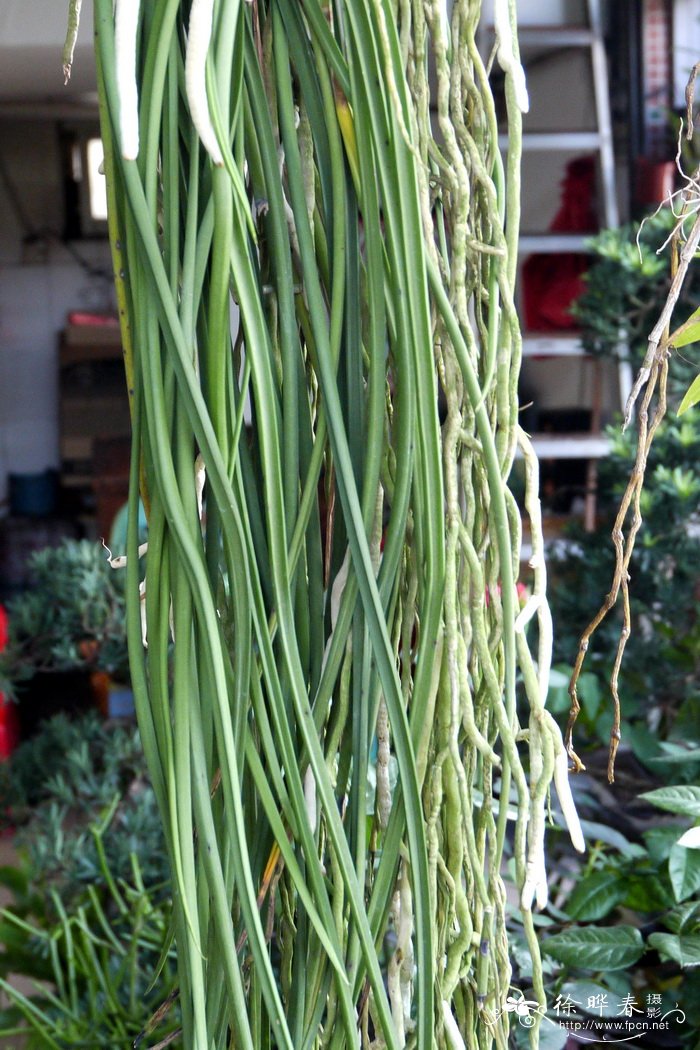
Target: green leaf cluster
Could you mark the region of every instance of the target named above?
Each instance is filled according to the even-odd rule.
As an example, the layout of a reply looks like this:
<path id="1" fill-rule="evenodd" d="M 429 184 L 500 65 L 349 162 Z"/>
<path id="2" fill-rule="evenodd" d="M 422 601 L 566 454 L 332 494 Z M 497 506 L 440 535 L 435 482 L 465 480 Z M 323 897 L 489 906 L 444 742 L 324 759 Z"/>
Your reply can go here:
<path id="1" fill-rule="evenodd" d="M 123 588 L 118 572 L 110 567 L 107 554 L 100 544 L 85 540 L 64 540 L 60 545 L 35 552 L 29 560 L 30 588 L 8 601 L 9 635 L 7 648 L 0 656 L 0 689 L 13 695 L 18 684 L 41 671 L 61 671 L 85 668 L 106 670 L 122 681 L 128 681 L 128 665 Z"/>
<path id="2" fill-rule="evenodd" d="M 101 837 L 108 865 L 117 878 L 128 878 L 132 870 L 131 855 L 136 854 L 143 877 L 149 885 L 163 883 L 167 878 L 162 829 L 136 726 L 107 723 L 94 712 L 73 720 L 61 714 L 45 722 L 35 737 L 21 744 L 8 761 L 0 765 L 0 806 L 5 824 L 15 827 L 17 840 L 27 857 L 35 886 L 47 897 L 58 889 L 66 906 L 89 885 L 102 882 L 101 864 L 91 826 L 99 815 L 119 800 L 111 820 Z"/>
<path id="3" fill-rule="evenodd" d="M 602 993 L 622 994 L 634 991 L 663 993 L 670 1007 L 677 1002 L 687 1015 L 682 1038 L 696 1039 L 700 1030 L 700 1019 L 695 1008 L 700 992 L 700 851 L 677 844 L 689 817 L 697 818 L 700 813 L 700 789 L 692 784 L 678 784 L 644 793 L 641 804 L 650 803 L 674 817 L 662 817 L 640 835 L 640 842 L 631 842 L 613 827 L 582 821 L 591 850 L 588 863 L 558 909 L 549 907 L 556 920 L 548 917 L 542 944 L 544 953 L 550 960 L 549 1002 L 566 989 L 592 979 Z M 687 765 L 697 769 L 697 745 L 690 742 L 684 746 L 666 744 L 664 760 L 679 767 Z M 686 818 L 681 824 L 676 821 L 677 816 Z"/>
<path id="4" fill-rule="evenodd" d="M 623 703 L 623 739 L 635 747 L 642 762 L 660 756 L 659 745 L 641 738 L 650 730 L 656 739 L 680 739 L 693 732 L 700 712 L 700 620 L 698 616 L 697 567 L 700 562 L 700 414 L 693 408 L 680 419 L 670 414 L 661 425 L 649 452 L 645 484 L 640 504 L 643 521 L 629 568 L 633 591 L 631 632 L 620 671 L 620 693 Z M 614 570 L 614 551 L 610 538 L 614 517 L 634 462 L 634 436 L 614 426 L 610 428 L 611 454 L 599 464 L 598 492 L 600 519 L 595 533 L 586 533 L 577 525 L 570 526 L 567 544 L 551 553 L 550 570 L 554 580 L 550 600 L 555 624 L 555 660 L 565 669 L 572 663 L 581 633 L 609 590 Z M 586 701 L 588 685 L 583 688 L 584 708 L 578 732 L 582 746 L 586 738 L 594 747 L 607 740 L 610 724 L 608 683 L 621 626 L 621 611 L 617 609 L 600 625 L 587 658 L 587 673 L 597 679 L 600 704 Z M 562 693 L 561 708 L 566 709 L 568 702 Z"/>
<path id="5" fill-rule="evenodd" d="M 670 288 L 670 246 L 663 247 L 677 220 L 667 208 L 640 223 L 627 224 L 615 229 L 605 230 L 589 241 L 594 261 L 585 276 L 585 290 L 571 309 L 580 326 L 582 342 L 588 352 L 598 356 L 628 358 L 634 367 L 639 364 L 647 348 L 648 335 L 658 319 Z M 686 322 L 696 310 L 700 292 L 700 275 L 697 267 L 691 266 L 674 311 L 672 325 L 674 329 Z M 685 353 L 673 356 L 670 381 L 671 399 L 676 407 L 698 369 Z"/>
<path id="6" fill-rule="evenodd" d="M 0 912 L 0 985 L 6 1005 L 0 1011 L 0 1039 L 21 1034 L 25 1050 L 66 1050 L 70 1048 L 101 1046 L 125 1049 L 134 1045 L 161 1004 L 176 990 L 167 902 L 144 883 L 137 859 L 133 854 L 131 877 L 116 880 L 105 863 L 102 868 L 104 891 L 91 884 L 69 913 L 57 891 L 48 900 L 34 889 L 29 867 L 0 869 L 0 885 L 13 894 L 12 906 Z M 179 1013 L 176 1001 L 157 1031 L 159 1036 L 176 1033 Z M 101 829 L 96 824 L 92 829 L 99 843 Z M 18 975 L 24 978 L 23 991 L 17 984 Z"/>
<path id="7" fill-rule="evenodd" d="M 170 886 L 166 868 L 163 833 L 135 727 L 109 725 L 92 714 L 71 722 L 63 715 L 47 721 L 35 738 L 23 744 L 0 770 L 0 799 L 5 817 L 19 827 L 16 837 L 20 859 L 18 865 L 0 870 L 0 883 L 12 896 L 12 904 L 0 914 L 0 984 L 9 1005 L 0 1012 L 0 1039 L 20 1030 L 26 1034 L 28 1050 L 49 1047 L 130 1047 L 159 1005 L 175 988 L 175 970 L 170 923 Z M 157 1034 L 166 1036 L 178 1027 L 178 1010 L 175 1004 Z M 26 977 L 34 989 L 20 994 L 10 974 Z"/>

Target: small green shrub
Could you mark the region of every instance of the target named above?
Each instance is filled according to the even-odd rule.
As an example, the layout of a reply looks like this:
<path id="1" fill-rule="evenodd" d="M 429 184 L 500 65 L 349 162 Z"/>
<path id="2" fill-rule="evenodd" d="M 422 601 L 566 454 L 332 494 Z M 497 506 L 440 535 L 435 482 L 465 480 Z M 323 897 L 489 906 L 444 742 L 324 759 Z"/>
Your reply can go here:
<path id="1" fill-rule="evenodd" d="M 66 904 L 87 885 L 102 882 L 99 858 L 90 828 L 99 815 L 114 807 L 114 813 L 102 837 L 108 865 L 115 877 L 129 879 L 132 870 L 131 855 L 136 855 L 142 876 L 148 885 L 164 884 L 168 872 L 161 822 L 150 784 L 136 727 L 105 722 L 94 712 L 72 720 L 61 714 L 46 722 L 37 736 L 19 746 L 9 761 L 0 767 L 0 804 L 6 821 L 18 826 L 18 842 L 27 854 L 35 886 L 42 891 L 59 890 Z"/>
<path id="2" fill-rule="evenodd" d="M 669 411 L 651 446 L 640 508 L 644 520 L 630 565 L 632 626 L 619 676 L 623 728 L 616 783 L 609 790 L 591 781 L 573 783 L 590 851 L 583 867 L 557 842 L 548 911 L 540 917 L 550 1005 L 566 995 L 583 1004 L 608 995 L 611 1002 L 635 993 L 643 1006 L 647 994 L 662 1001 L 664 1010 L 678 1004 L 687 1017 L 669 1045 L 696 1047 L 700 1029 L 700 850 L 678 842 L 690 823 L 700 818 L 700 593 L 700 414 L 696 408 L 679 418 L 675 410 L 698 368 L 685 348 L 670 358 Z M 613 357 L 623 346 L 635 368 L 646 350 L 646 340 L 661 311 L 670 284 L 667 248 L 657 255 L 675 220 L 666 212 L 637 227 L 604 232 L 594 242 L 595 260 L 587 276 L 587 290 L 575 307 L 588 351 Z M 568 679 L 581 634 L 610 590 L 615 563 L 610 531 L 634 462 L 636 443 L 633 431 L 622 434 L 618 423 L 609 429 L 611 455 L 600 462 L 598 480 L 599 527 L 592 535 L 573 525 L 550 561 L 552 610 L 555 624 L 555 662 L 548 706 L 561 718 L 569 708 Z M 581 711 L 576 729 L 576 751 L 595 769 L 595 752 L 606 752 L 612 720 L 608 686 L 623 618 L 618 608 L 605 619 L 593 637 L 579 685 Z M 700 267 L 692 266 L 672 322 L 680 325 L 696 307 L 700 294 Z"/>
<path id="3" fill-rule="evenodd" d="M 108 1047 L 112 1050 L 131 1047 L 150 1026 L 150 1021 L 163 1002 L 176 999 L 174 958 L 169 923 L 170 909 L 161 887 L 145 886 L 134 854 L 130 879 L 115 879 L 105 862 L 100 842 L 107 820 L 91 828 L 103 862 L 100 870 L 103 888 L 88 884 L 81 894 L 72 894 L 70 912 L 56 889 L 48 899 L 34 889 L 29 866 L 0 871 L 0 881 L 14 892 L 14 906 L 0 913 L 0 985 L 11 1005 L 0 1012 L 0 1038 L 21 1032 L 27 1034 L 26 1050 Z M 175 1001 L 162 1020 L 152 1022 L 159 1039 L 178 1030 L 178 1009 Z M 30 979 L 35 992 L 28 995 L 19 991 L 9 976 L 22 975 Z"/>
<path id="4" fill-rule="evenodd" d="M 64 540 L 60 546 L 35 552 L 29 562 L 32 587 L 8 602 L 9 634 L 7 649 L 0 655 L 0 691 L 14 696 L 17 684 L 42 671 L 61 671 L 85 668 L 104 670 L 123 681 L 128 681 L 128 660 L 125 629 L 125 605 L 119 572 L 110 567 L 105 551 L 99 544 L 85 540 Z"/>
<path id="5" fill-rule="evenodd" d="M 694 408 L 679 418 L 675 411 L 697 369 L 686 348 L 672 355 L 669 374 L 669 410 L 651 445 L 641 503 L 643 521 L 631 563 L 632 628 L 620 674 L 624 742 L 632 744 L 643 762 L 659 754 L 650 737 L 684 736 L 700 715 L 699 677 L 700 667 L 700 411 Z M 596 258 L 587 275 L 587 290 L 575 306 L 585 347 L 591 352 L 611 356 L 625 346 L 635 367 L 645 352 L 648 333 L 661 311 L 670 285 L 668 248 L 657 254 L 676 221 L 667 211 L 641 225 L 606 231 L 592 241 Z M 632 428 L 623 435 L 618 421 L 608 432 L 612 442 L 611 455 L 600 462 L 598 477 L 599 528 L 590 535 L 573 526 L 563 550 L 553 552 L 551 601 L 555 625 L 555 661 L 570 666 L 574 661 L 580 635 L 610 589 L 614 567 L 614 552 L 610 539 L 613 521 L 635 460 L 636 438 Z M 598 677 L 605 694 L 621 628 L 620 609 L 611 612 L 593 637 L 585 668 Z M 700 297 L 700 267 L 691 267 L 672 321 L 678 325 L 694 310 Z M 603 704 L 593 720 L 585 710 L 578 731 L 596 745 L 608 738 L 611 716 Z"/>
<path id="6" fill-rule="evenodd" d="M 6 819 L 18 825 L 19 867 L 0 870 L 0 882 L 13 892 L 13 905 L 0 917 L 0 983 L 12 1005 L 0 1015 L 0 1037 L 20 1027 L 31 1030 L 28 1047 L 130 1047 L 159 1005 L 174 992 L 175 971 L 170 924 L 170 891 L 162 829 L 135 727 L 106 723 L 93 713 L 72 721 L 60 715 L 46 722 L 35 738 L 23 744 L 0 770 L 0 796 Z M 25 999 L 7 983 L 8 974 L 23 974 L 38 983 L 35 994 Z M 160 1039 L 177 1030 L 177 1006 L 169 1010 L 157 1033 Z"/>

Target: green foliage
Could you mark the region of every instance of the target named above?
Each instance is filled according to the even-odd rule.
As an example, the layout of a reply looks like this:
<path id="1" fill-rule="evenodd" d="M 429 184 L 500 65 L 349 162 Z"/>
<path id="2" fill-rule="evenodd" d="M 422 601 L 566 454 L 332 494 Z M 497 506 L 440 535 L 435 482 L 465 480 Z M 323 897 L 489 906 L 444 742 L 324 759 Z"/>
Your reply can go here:
<path id="1" fill-rule="evenodd" d="M 593 979 L 600 994 L 611 993 L 616 998 L 636 990 L 642 997 L 649 993 L 663 994 L 667 1009 L 677 1003 L 688 1017 L 682 1029 L 683 1045 L 694 1046 L 700 1032 L 700 1016 L 693 1010 L 700 987 L 697 968 L 700 964 L 700 851 L 677 844 L 687 822 L 678 825 L 672 818 L 664 817 L 642 835 L 641 843 L 629 843 L 619 833 L 603 825 L 583 824 L 590 847 L 589 861 L 559 909 L 550 906 L 542 943 L 544 955 L 557 964 L 549 969 L 548 1003 L 552 1004 L 558 995 L 570 994 L 581 1005 L 590 993 L 580 994 Z M 647 801 L 663 802 L 663 809 L 685 817 L 694 794 L 684 785 L 648 793 Z"/>
<path id="2" fill-rule="evenodd" d="M 663 775 L 667 758 L 658 739 L 681 740 L 697 722 L 700 661 L 697 567 L 700 562 L 700 412 L 691 408 L 680 418 L 670 410 L 651 444 L 640 508 L 644 520 L 631 562 L 632 627 L 619 677 L 623 719 L 623 746 L 631 744 L 638 759 L 659 775 Z M 670 283 L 668 248 L 657 254 L 672 229 L 674 217 L 667 211 L 642 224 L 605 232 L 593 240 L 596 258 L 587 275 L 587 288 L 576 307 L 584 344 L 591 353 L 616 355 L 621 345 L 628 347 L 634 365 L 640 361 L 646 349 L 647 337 L 664 304 Z M 615 554 L 610 539 L 613 520 L 635 461 L 636 436 L 631 428 L 623 434 L 618 423 L 609 429 L 611 455 L 600 462 L 598 481 L 599 528 L 591 535 L 574 526 L 564 549 L 552 554 L 551 604 L 555 625 L 555 659 L 566 675 L 577 651 L 579 636 L 611 587 Z M 612 716 L 605 701 L 621 625 L 621 611 L 617 608 L 599 627 L 586 660 L 586 675 L 598 683 L 597 690 L 581 681 L 582 712 L 577 729 L 579 747 L 606 744 Z M 697 367 L 676 352 L 670 362 L 669 390 L 671 407 L 676 407 Z M 699 269 L 691 267 L 674 315 L 674 324 L 680 324 L 695 312 L 700 291 Z M 563 712 L 569 703 L 561 689 L 554 698 Z M 693 775 L 690 766 L 679 775 L 684 780 Z"/>
<path id="3" fill-rule="evenodd" d="M 100 840 L 110 869 L 118 879 L 131 876 L 133 854 L 137 857 L 140 870 L 149 885 L 164 883 L 168 874 L 161 822 L 148 777 L 137 728 L 106 723 L 94 712 L 73 721 L 60 714 L 45 723 L 37 736 L 22 744 L 7 762 L 0 766 L 0 805 L 7 821 L 20 827 L 18 839 L 27 853 L 35 886 L 47 895 L 57 889 L 67 905 L 88 886 L 102 882 L 99 851 L 91 827 L 98 815 L 113 808 L 113 815 Z"/>
<path id="4" fill-rule="evenodd" d="M 700 399 L 700 375 L 694 379 L 683 398 L 678 409 L 678 416 L 682 415 L 691 407 L 697 404 Z"/>
<path id="5" fill-rule="evenodd" d="M 10 1005 L 0 1011 L 0 1037 L 26 1032 L 26 1050 L 108 1047 L 131 1047 L 162 1002 L 173 992 L 175 984 L 174 963 L 170 950 L 154 984 L 154 974 L 169 937 L 169 909 L 152 887 L 145 886 L 135 855 L 129 880 L 116 880 L 105 863 L 101 871 L 104 890 L 90 884 L 80 897 L 73 898 L 70 913 L 57 891 L 49 902 L 34 889 L 29 866 L 0 873 L 0 881 L 13 890 L 13 907 L 0 913 L 0 987 Z M 174 1006 L 157 1032 L 160 1037 L 176 1030 L 179 1012 Z M 35 990 L 30 995 L 16 988 L 16 976 L 28 977 Z M 92 827 L 99 843 L 101 827 Z"/>
<path id="6" fill-rule="evenodd" d="M 646 349 L 648 336 L 659 316 L 670 287 L 670 247 L 664 247 L 676 221 L 670 210 L 666 209 L 641 224 L 631 224 L 603 232 L 590 241 L 596 260 L 585 275 L 586 288 L 571 310 L 581 327 L 582 342 L 589 353 L 610 357 L 628 354 L 634 364 L 639 363 Z M 700 273 L 691 265 L 672 317 L 674 328 L 686 322 L 696 309 L 700 291 Z M 679 399 L 698 369 L 677 353 L 673 358 L 671 383 L 672 393 Z"/>
<path id="7" fill-rule="evenodd" d="M 698 576 L 700 561 L 700 413 L 690 406 L 680 419 L 674 412 L 698 366 L 676 351 L 670 359 L 669 411 L 651 446 L 640 507 L 643 519 L 630 567 L 632 627 L 619 677 L 623 724 L 614 807 L 606 811 L 597 796 L 578 799 L 590 852 L 586 866 L 578 871 L 573 889 L 566 885 L 572 863 L 562 857 L 561 889 L 544 951 L 560 965 L 552 974 L 549 997 L 592 978 L 604 992 L 641 990 L 665 994 L 669 1008 L 677 1001 L 689 1018 L 681 1036 L 694 1046 L 700 1029 L 700 1015 L 695 1006 L 700 990 L 700 851 L 678 843 L 700 810 L 700 742 L 697 729 L 700 717 L 700 628 Z M 587 276 L 587 289 L 576 308 L 586 349 L 593 353 L 616 357 L 626 346 L 634 368 L 646 351 L 647 337 L 663 307 L 670 283 L 668 249 L 656 254 L 675 222 L 670 214 L 662 214 L 643 224 L 636 247 L 634 226 L 604 233 L 594 241 L 595 261 Z M 599 466 L 599 527 L 592 535 L 575 526 L 550 561 L 556 661 L 550 689 L 550 707 L 563 716 L 568 708 L 567 684 L 580 635 L 601 604 L 613 580 L 614 551 L 609 534 L 634 463 L 637 435 L 610 427 L 611 453 Z M 594 636 L 579 687 L 581 706 L 575 746 L 584 756 L 607 747 L 612 718 L 608 683 L 619 640 L 621 613 L 617 609 L 602 623 Z M 683 324 L 696 309 L 700 291 L 699 268 L 691 267 L 673 318 L 673 327 Z M 649 791 L 635 799 L 640 763 L 647 768 Z M 621 941 L 618 958 L 605 957 L 605 946 Z M 626 790 L 625 774 L 631 765 L 633 787 Z M 627 841 L 620 827 L 636 841 Z"/>
<path id="8" fill-rule="evenodd" d="M 0 690 L 14 694 L 16 684 L 46 670 L 102 669 L 128 682 L 128 663 L 125 632 L 125 606 L 119 574 L 110 567 L 106 554 L 99 544 L 88 541 L 64 540 L 60 546 L 35 552 L 30 559 L 31 588 L 8 602 L 9 624 L 8 646 L 0 658 Z"/>
<path id="9" fill-rule="evenodd" d="M 647 792 L 641 796 L 651 802 L 656 806 L 664 810 L 693 817 L 700 817 L 700 787 L 692 785 L 680 785 L 662 788 Z"/>
<path id="10" fill-rule="evenodd" d="M 639 930 L 628 925 L 617 925 L 610 928 L 586 927 L 571 927 L 566 931 L 549 937 L 544 941 L 543 951 L 570 966 L 579 966 L 583 959 L 587 970 L 608 972 L 614 970 L 626 969 L 638 960 L 644 951 L 644 944 Z"/>
<path id="11" fill-rule="evenodd" d="M 0 918 L 0 984 L 12 1004 L 0 1014 L 0 1037 L 22 1027 L 31 1030 L 27 1048 L 130 1047 L 157 1007 L 173 990 L 175 980 L 173 951 L 167 950 L 163 967 L 155 980 L 161 953 L 170 940 L 170 896 L 162 831 L 137 732 L 133 727 L 111 725 L 90 714 L 72 722 L 62 715 L 51 719 L 0 768 L 2 808 L 12 822 L 22 824 L 17 836 L 21 859 L 19 867 L 0 870 L 0 883 L 12 892 L 13 904 Z M 50 982 L 25 999 L 6 982 L 10 974 L 22 974 L 37 982 Z M 178 1010 L 171 1010 L 157 1036 L 162 1037 L 178 1027 Z"/>

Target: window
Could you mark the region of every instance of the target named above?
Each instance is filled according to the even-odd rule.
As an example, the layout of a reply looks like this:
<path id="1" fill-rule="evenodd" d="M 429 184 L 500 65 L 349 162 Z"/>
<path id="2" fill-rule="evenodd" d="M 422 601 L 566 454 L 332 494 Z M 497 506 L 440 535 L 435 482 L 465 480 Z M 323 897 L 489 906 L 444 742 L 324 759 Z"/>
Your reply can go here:
<path id="1" fill-rule="evenodd" d="M 97 221 L 107 221 L 107 214 L 106 181 L 103 168 L 104 155 L 102 142 L 100 138 L 90 138 L 87 142 L 86 153 L 87 165 L 86 163 L 90 219 Z"/>
<path id="2" fill-rule="evenodd" d="M 59 127 L 59 137 L 62 159 L 64 194 L 64 219 L 63 240 L 68 241 L 78 241 L 84 239 L 105 238 L 107 234 L 106 180 L 102 171 L 103 157 L 103 148 L 97 123 L 88 124 L 66 124 Z"/>

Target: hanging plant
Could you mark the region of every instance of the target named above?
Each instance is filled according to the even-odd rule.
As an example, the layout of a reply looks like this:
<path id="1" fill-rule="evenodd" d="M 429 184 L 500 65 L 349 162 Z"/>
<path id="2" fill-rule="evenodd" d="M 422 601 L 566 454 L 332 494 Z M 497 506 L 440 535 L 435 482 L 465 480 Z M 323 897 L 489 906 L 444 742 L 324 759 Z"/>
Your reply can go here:
<path id="1" fill-rule="evenodd" d="M 95 0 L 95 26 L 112 245 L 132 407 L 131 513 L 126 571 L 130 654 L 138 718 L 171 858 L 184 1046 L 201 1050 L 230 1046 L 508 1046 L 510 970 L 502 867 L 507 840 L 513 855 L 538 1011 L 546 1006 L 531 907 L 546 902 L 545 807 L 552 777 L 576 846 L 583 849 L 560 731 L 545 708 L 551 645 L 534 455 L 518 424 L 519 328 L 513 298 L 519 218 L 520 112 L 527 104 L 511 1 L 496 3 L 496 58 L 505 76 L 509 148 L 502 162 L 489 71 L 475 46 L 481 5 L 459 0 L 450 9 L 424 3 L 200 0 Z M 521 610 L 516 589 L 520 560 L 520 515 L 507 483 L 519 443 L 528 468 L 527 508 L 535 546 L 533 593 Z M 148 508 L 149 534 L 141 593 L 137 528 L 139 492 Z"/>

